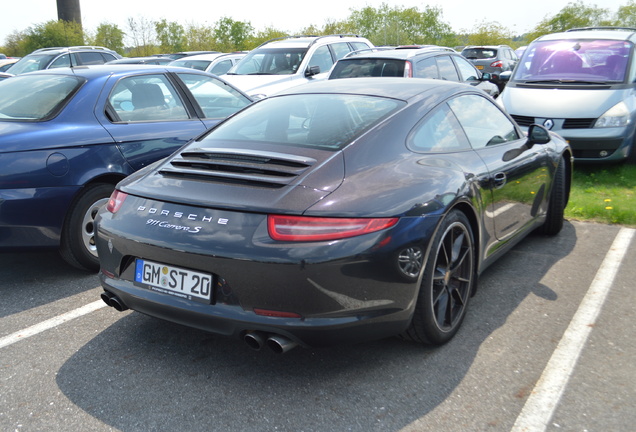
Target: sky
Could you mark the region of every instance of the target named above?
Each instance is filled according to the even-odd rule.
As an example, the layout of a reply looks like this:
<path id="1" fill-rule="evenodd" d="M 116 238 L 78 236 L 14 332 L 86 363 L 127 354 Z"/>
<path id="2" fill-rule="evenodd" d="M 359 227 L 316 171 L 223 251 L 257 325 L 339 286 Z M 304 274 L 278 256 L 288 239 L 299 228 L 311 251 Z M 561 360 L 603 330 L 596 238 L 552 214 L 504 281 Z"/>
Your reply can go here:
<path id="1" fill-rule="evenodd" d="M 529 2 L 495 2 L 472 0 L 431 0 L 425 1 L 403 0 L 314 0 L 307 1 L 291 0 L 227 0 L 223 1 L 199 0 L 165 1 L 149 0 L 80 0 L 83 28 L 94 32 L 101 23 L 115 24 L 126 32 L 128 18 L 144 18 L 151 21 L 165 19 L 169 22 L 175 21 L 183 25 L 214 25 L 220 18 L 228 17 L 236 21 L 250 22 L 256 30 L 272 27 L 295 34 L 311 24 L 321 27 L 328 21 L 336 21 L 346 19 L 352 10 L 359 10 L 367 6 L 378 8 L 382 3 L 407 8 L 414 7 L 422 11 L 428 7 L 439 7 L 442 11 L 441 21 L 448 23 L 454 31 L 468 30 L 483 22 L 497 22 L 519 35 L 531 30 L 544 18 L 554 16 L 564 7 L 577 0 L 536 0 Z M 0 46 L 4 44 L 6 37 L 16 31 L 23 31 L 35 25 L 57 19 L 57 0 L 3 0 L 3 5 L 0 9 Z M 584 5 L 604 7 L 615 13 L 620 6 L 628 4 L 629 0 L 583 0 Z"/>

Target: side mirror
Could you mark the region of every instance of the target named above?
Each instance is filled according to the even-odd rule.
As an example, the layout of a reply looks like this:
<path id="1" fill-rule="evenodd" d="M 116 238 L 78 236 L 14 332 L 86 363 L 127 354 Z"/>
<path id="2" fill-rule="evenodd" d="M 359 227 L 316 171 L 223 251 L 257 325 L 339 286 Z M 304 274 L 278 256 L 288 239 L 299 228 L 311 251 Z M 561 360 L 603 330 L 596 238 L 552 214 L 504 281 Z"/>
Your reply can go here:
<path id="1" fill-rule="evenodd" d="M 320 66 L 316 65 L 312 66 L 309 66 L 305 72 L 305 76 L 308 77 L 315 75 L 320 74 Z"/>
<path id="2" fill-rule="evenodd" d="M 528 132 L 528 136 L 527 145 L 530 147 L 536 144 L 544 144 L 549 143 L 551 139 L 548 130 L 540 125 L 534 124 L 529 127 Z"/>
<path id="3" fill-rule="evenodd" d="M 503 82 L 507 82 L 510 80 L 512 73 L 512 71 L 505 71 L 500 74 L 500 80 Z"/>
<path id="4" fill-rule="evenodd" d="M 491 81 L 492 79 L 492 75 L 489 73 L 482 73 L 481 80 L 484 81 Z"/>

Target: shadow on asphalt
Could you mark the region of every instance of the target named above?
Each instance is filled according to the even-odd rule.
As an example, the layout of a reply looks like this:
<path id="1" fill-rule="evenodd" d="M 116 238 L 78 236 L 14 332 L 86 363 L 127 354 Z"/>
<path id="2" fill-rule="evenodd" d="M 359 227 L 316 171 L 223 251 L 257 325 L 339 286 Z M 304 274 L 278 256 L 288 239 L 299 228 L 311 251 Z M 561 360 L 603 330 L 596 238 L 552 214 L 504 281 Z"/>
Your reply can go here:
<path id="1" fill-rule="evenodd" d="M 100 286 L 97 273 L 90 273 L 76 269 L 66 263 L 55 250 L 46 252 L 6 252 L 0 253 L 0 310 L 0 318 L 53 302 Z"/>
<path id="2" fill-rule="evenodd" d="M 568 222 L 558 237 L 529 236 L 481 276 L 479 292 L 472 299 L 463 327 L 449 344 L 435 349 L 426 348 L 394 338 L 368 343 L 313 350 L 297 348 L 282 356 L 265 349 L 255 353 L 242 342 L 216 336 L 134 313 L 124 316 L 85 345 L 64 364 L 57 374 L 58 387 L 74 404 L 112 428 L 124 431 L 173 430 L 199 430 L 378 431 L 397 430 L 425 415 L 443 402 L 467 374 L 483 342 L 503 324 L 524 299 L 533 294 L 551 302 L 557 299 L 556 293 L 539 282 L 554 264 L 571 252 L 576 242 L 576 230 Z"/>

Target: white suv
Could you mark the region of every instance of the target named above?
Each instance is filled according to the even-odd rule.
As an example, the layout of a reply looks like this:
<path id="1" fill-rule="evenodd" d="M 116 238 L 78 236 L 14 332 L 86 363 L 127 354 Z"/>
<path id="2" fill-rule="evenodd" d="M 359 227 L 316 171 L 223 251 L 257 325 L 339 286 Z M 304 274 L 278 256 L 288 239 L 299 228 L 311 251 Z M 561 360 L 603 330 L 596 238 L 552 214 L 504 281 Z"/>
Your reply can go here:
<path id="1" fill-rule="evenodd" d="M 295 36 L 273 39 L 254 49 L 226 74 L 222 77 L 236 87 L 255 98 L 262 98 L 291 87 L 316 80 L 326 79 L 331 68 L 336 61 L 350 52 L 362 49 L 372 48 L 373 44 L 366 39 L 355 35 L 331 35 L 327 36 Z"/>

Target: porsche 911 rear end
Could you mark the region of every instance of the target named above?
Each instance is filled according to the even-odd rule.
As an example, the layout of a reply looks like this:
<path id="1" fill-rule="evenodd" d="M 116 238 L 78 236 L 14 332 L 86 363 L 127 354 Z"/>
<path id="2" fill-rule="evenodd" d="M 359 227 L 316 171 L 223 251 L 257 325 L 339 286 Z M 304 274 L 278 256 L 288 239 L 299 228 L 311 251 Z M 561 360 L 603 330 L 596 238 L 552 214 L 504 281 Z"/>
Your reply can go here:
<path id="1" fill-rule="evenodd" d="M 398 334 L 408 326 L 417 293 L 417 278 L 407 276 L 397 263 L 399 250 L 403 249 L 407 229 L 413 229 L 408 218 L 307 218 L 214 209 L 157 201 L 117 192 L 99 216 L 98 249 L 102 265 L 101 279 L 105 290 L 103 298 L 110 305 L 120 310 L 129 308 L 149 315 L 223 335 L 244 338 L 253 348 L 259 348 L 269 337 L 279 337 L 269 342 L 276 351 L 297 343 L 308 346 L 330 345 L 347 341 L 360 341 Z"/>

